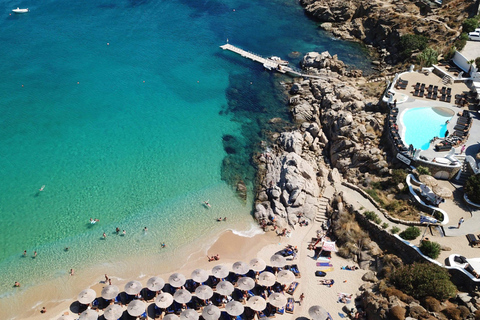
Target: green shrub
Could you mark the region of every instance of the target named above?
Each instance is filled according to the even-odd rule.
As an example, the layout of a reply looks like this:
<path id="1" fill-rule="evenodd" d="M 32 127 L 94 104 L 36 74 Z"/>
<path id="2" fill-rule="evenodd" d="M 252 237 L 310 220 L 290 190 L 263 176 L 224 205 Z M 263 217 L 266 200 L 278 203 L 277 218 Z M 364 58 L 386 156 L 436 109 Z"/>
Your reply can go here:
<path id="1" fill-rule="evenodd" d="M 383 229 L 387 229 L 389 225 L 389 224 L 385 222 L 381 225 Z"/>
<path id="2" fill-rule="evenodd" d="M 473 175 L 468 178 L 464 187 L 464 190 L 468 197 L 470 201 L 474 202 L 475 203 L 480 204 L 480 191 L 479 193 L 480 187 L 480 172 L 479 174 Z"/>
<path id="3" fill-rule="evenodd" d="M 378 181 L 377 182 L 373 182 L 369 185 L 374 189 L 381 190 L 383 190 L 382 183 Z"/>
<path id="4" fill-rule="evenodd" d="M 412 52 L 416 51 L 420 51 L 424 50 L 427 46 L 428 38 L 422 35 L 407 34 L 400 37 L 400 57 L 405 60 L 411 58 Z"/>
<path id="5" fill-rule="evenodd" d="M 413 240 L 417 238 L 420 234 L 421 232 L 419 228 L 415 226 L 411 226 L 409 227 L 399 234 L 399 236 L 406 240 Z"/>
<path id="6" fill-rule="evenodd" d="M 455 296 L 456 294 L 456 287 L 450 280 L 450 276 L 445 269 L 437 265 L 430 263 L 414 263 L 414 264 L 402 266 L 393 271 L 388 279 L 391 284 L 408 295 L 410 295 L 417 299 L 421 299 L 430 296 L 442 301 Z"/>
<path id="7" fill-rule="evenodd" d="M 465 46 L 467 42 L 468 38 L 468 34 L 466 33 L 462 33 L 456 41 L 455 40 L 454 46 L 458 51 L 462 50 Z"/>
<path id="8" fill-rule="evenodd" d="M 381 205 L 383 205 L 384 204 L 383 200 L 381 200 L 377 193 L 378 192 L 374 189 L 366 189 L 365 192 L 372 197 L 375 201 Z"/>
<path id="9" fill-rule="evenodd" d="M 382 221 L 375 212 L 371 211 L 366 211 L 364 214 L 367 219 L 373 221 L 378 224 L 380 224 Z"/>
<path id="10" fill-rule="evenodd" d="M 475 16 L 475 17 L 467 19 L 462 23 L 462 32 L 466 33 L 473 32 L 479 25 L 479 16 Z"/>
<path id="11" fill-rule="evenodd" d="M 453 57 L 456 51 L 456 47 L 455 46 L 451 46 L 453 47 L 448 48 L 444 54 L 443 56 L 446 61 L 451 60 Z"/>
<path id="12" fill-rule="evenodd" d="M 477 57 L 475 60 L 475 65 L 477 69 L 480 69 L 480 57 Z"/>
<path id="13" fill-rule="evenodd" d="M 404 183 L 405 185 L 407 173 L 404 169 L 395 169 L 392 171 L 392 175 L 390 181 L 391 185 L 393 185 L 395 186 L 401 183 Z"/>
<path id="14" fill-rule="evenodd" d="M 419 249 L 425 255 L 433 259 L 435 259 L 440 255 L 441 247 L 439 243 L 431 241 L 422 241 L 422 242 Z"/>
<path id="15" fill-rule="evenodd" d="M 387 211 L 392 212 L 396 212 L 396 211 L 401 205 L 402 204 L 398 201 L 393 200 L 393 201 L 386 205 L 385 208 Z"/>
<path id="16" fill-rule="evenodd" d="M 427 167 L 419 166 L 415 169 L 417 169 L 418 174 L 423 175 L 430 175 L 430 172 L 428 168 Z"/>
<path id="17" fill-rule="evenodd" d="M 428 47 L 420 53 L 417 57 L 417 61 L 421 66 L 426 67 L 430 67 L 434 64 L 438 64 L 438 51 L 430 47 Z"/>
<path id="18" fill-rule="evenodd" d="M 441 222 L 444 220 L 444 216 L 442 212 L 436 211 L 434 211 L 433 216 L 436 219 Z"/>
<path id="19" fill-rule="evenodd" d="M 393 234 L 394 234 L 398 233 L 401 229 L 396 226 L 395 226 L 391 228 L 390 232 Z"/>

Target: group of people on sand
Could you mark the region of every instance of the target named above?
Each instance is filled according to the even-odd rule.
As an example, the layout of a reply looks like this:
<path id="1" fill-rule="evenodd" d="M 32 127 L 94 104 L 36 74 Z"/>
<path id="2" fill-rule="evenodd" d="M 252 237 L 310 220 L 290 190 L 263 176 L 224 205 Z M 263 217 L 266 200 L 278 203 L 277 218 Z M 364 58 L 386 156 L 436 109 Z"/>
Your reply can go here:
<path id="1" fill-rule="evenodd" d="M 353 271 L 359 269 L 357 266 L 342 266 L 341 269 L 344 270 L 351 270 Z"/>
<path id="2" fill-rule="evenodd" d="M 208 255 L 207 258 L 209 262 L 214 261 L 216 261 L 220 259 L 219 254 L 217 254 L 213 256 L 209 257 Z"/>
<path id="3" fill-rule="evenodd" d="M 224 217 L 223 219 L 221 217 L 217 218 L 217 220 L 218 222 L 223 221 L 227 221 L 227 217 Z"/>

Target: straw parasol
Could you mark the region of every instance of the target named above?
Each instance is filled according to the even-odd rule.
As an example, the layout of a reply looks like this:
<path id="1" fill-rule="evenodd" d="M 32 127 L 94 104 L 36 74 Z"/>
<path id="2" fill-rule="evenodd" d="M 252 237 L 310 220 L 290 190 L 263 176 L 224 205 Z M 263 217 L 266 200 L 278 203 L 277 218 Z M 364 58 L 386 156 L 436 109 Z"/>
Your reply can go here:
<path id="1" fill-rule="evenodd" d="M 186 281 L 186 277 L 182 274 L 178 273 L 174 273 L 169 277 L 168 281 L 172 287 L 180 287 L 184 285 Z"/>
<path id="2" fill-rule="evenodd" d="M 203 300 L 211 298 L 213 295 L 213 289 L 209 286 L 205 285 L 201 285 L 195 289 L 195 293 L 197 297 Z"/>
<path id="3" fill-rule="evenodd" d="M 288 270 L 282 270 L 277 273 L 277 281 L 282 284 L 289 284 L 295 281 L 295 277 L 294 273 Z"/>
<path id="4" fill-rule="evenodd" d="M 173 302 L 173 297 L 170 293 L 162 292 L 155 298 L 155 303 L 157 307 L 162 308 L 168 308 Z"/>
<path id="5" fill-rule="evenodd" d="M 185 309 L 185 310 L 181 312 L 180 316 L 180 320 L 197 320 L 199 319 L 199 315 L 198 312 L 193 309 Z"/>
<path id="6" fill-rule="evenodd" d="M 258 284 L 269 287 L 270 286 L 274 285 L 276 281 L 276 278 L 274 274 L 270 272 L 266 271 L 264 272 L 262 272 L 258 277 Z"/>
<path id="7" fill-rule="evenodd" d="M 97 320 L 99 315 L 97 314 L 99 313 L 91 309 L 88 309 L 81 313 L 78 319 L 79 320 Z"/>
<path id="8" fill-rule="evenodd" d="M 259 272 L 264 270 L 266 267 L 266 263 L 263 259 L 257 258 L 255 258 L 250 261 L 249 265 L 252 270 L 255 271 Z"/>
<path id="9" fill-rule="evenodd" d="M 249 267 L 246 263 L 241 261 L 238 261 L 234 263 L 232 267 L 232 271 L 237 274 L 243 275 L 247 273 L 249 271 Z"/>
<path id="10" fill-rule="evenodd" d="M 133 280 L 132 280 L 125 285 L 124 289 L 127 294 L 131 295 L 135 295 L 139 293 L 142 289 L 142 285 L 139 281 Z"/>
<path id="11" fill-rule="evenodd" d="M 282 256 L 278 254 L 274 254 L 270 259 L 270 263 L 271 263 L 273 267 L 284 267 L 286 264 L 286 259 Z"/>
<path id="12" fill-rule="evenodd" d="M 127 312 L 132 316 L 137 317 L 144 313 L 146 310 L 146 304 L 144 301 L 138 300 L 134 300 L 130 302 L 127 307 Z"/>
<path id="13" fill-rule="evenodd" d="M 244 312 L 244 308 L 243 304 L 237 301 L 232 300 L 225 305 L 225 309 L 228 314 L 232 316 L 238 316 L 242 314 Z"/>
<path id="14" fill-rule="evenodd" d="M 101 294 L 102 298 L 106 299 L 104 300 L 109 300 L 113 299 L 118 295 L 120 291 L 118 287 L 115 285 L 107 285 L 102 289 Z"/>
<path id="15" fill-rule="evenodd" d="M 168 314 L 164 316 L 163 319 L 164 320 L 179 320 L 179 317 L 177 315 L 173 314 Z"/>
<path id="16" fill-rule="evenodd" d="M 73 320 L 75 319 L 72 315 L 68 314 L 64 314 L 57 319 L 58 320 Z"/>
<path id="17" fill-rule="evenodd" d="M 92 289 L 85 289 L 79 293 L 77 300 L 82 304 L 88 304 L 92 302 L 96 297 L 96 292 Z"/>
<path id="18" fill-rule="evenodd" d="M 120 305 L 114 304 L 110 305 L 104 310 L 104 318 L 107 320 L 115 320 L 119 319 L 122 315 L 123 313 L 123 309 Z"/>
<path id="19" fill-rule="evenodd" d="M 308 311 L 309 316 L 313 319 L 311 320 L 326 320 L 329 316 L 327 311 L 322 307 L 318 305 L 313 305 L 315 306 L 310 307 Z"/>
<path id="20" fill-rule="evenodd" d="M 250 290 L 254 288 L 255 286 L 255 282 L 252 278 L 248 277 L 242 277 L 237 280 L 237 287 L 241 290 Z"/>
<path id="21" fill-rule="evenodd" d="M 252 310 L 257 311 L 263 311 L 266 307 L 266 303 L 265 299 L 260 296 L 251 296 L 247 301 L 247 306 L 251 308 Z"/>
<path id="22" fill-rule="evenodd" d="M 234 287 L 232 283 L 228 281 L 220 281 L 216 286 L 216 292 L 222 295 L 229 295 L 234 291 Z"/>
<path id="23" fill-rule="evenodd" d="M 173 297 L 176 302 L 183 304 L 183 303 L 187 303 L 191 300 L 192 296 L 192 295 L 188 290 L 184 289 L 179 289 L 174 293 Z"/>
<path id="24" fill-rule="evenodd" d="M 165 283 L 165 282 L 161 277 L 155 276 L 154 276 L 147 281 L 147 289 L 148 289 L 153 292 L 159 291 L 160 290 L 164 287 Z"/>
<path id="25" fill-rule="evenodd" d="M 209 278 L 209 274 L 203 269 L 196 269 L 192 272 L 191 276 L 192 280 L 198 283 L 201 283 L 205 281 Z"/>
<path id="26" fill-rule="evenodd" d="M 223 265 L 218 265 L 214 267 L 213 266 L 212 272 L 213 276 L 217 278 L 224 278 L 229 275 L 229 270 Z"/>
<path id="27" fill-rule="evenodd" d="M 287 298 L 283 294 L 275 292 L 271 294 L 270 295 L 268 298 L 268 302 L 275 307 L 280 308 L 284 307 L 285 306 L 287 302 Z"/>
<path id="28" fill-rule="evenodd" d="M 221 312 L 219 308 L 217 306 L 213 305 L 208 305 L 203 309 L 202 313 L 202 317 L 206 320 L 218 320 L 221 314 Z"/>

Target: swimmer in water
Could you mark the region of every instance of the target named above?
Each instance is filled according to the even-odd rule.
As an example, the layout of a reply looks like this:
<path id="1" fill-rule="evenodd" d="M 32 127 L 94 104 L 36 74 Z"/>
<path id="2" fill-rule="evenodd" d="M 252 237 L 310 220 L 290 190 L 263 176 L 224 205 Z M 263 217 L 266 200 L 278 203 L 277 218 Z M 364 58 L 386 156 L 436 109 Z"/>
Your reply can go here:
<path id="1" fill-rule="evenodd" d="M 204 202 L 204 203 L 206 206 L 211 207 L 210 203 L 209 205 L 209 200 L 205 201 Z"/>
<path id="2" fill-rule="evenodd" d="M 45 185 L 41 185 L 43 186 L 39 189 L 39 191 L 43 191 L 45 187 Z"/>
<path id="3" fill-rule="evenodd" d="M 91 224 L 95 224 L 96 222 L 96 220 L 95 220 L 91 218 L 90 217 L 90 222 Z"/>

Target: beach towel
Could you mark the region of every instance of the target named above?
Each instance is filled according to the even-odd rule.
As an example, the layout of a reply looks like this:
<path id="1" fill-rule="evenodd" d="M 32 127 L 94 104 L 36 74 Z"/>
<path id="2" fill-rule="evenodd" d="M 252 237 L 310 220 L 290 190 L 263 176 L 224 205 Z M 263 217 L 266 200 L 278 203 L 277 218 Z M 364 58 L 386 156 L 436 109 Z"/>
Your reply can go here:
<path id="1" fill-rule="evenodd" d="M 329 262 L 317 262 L 316 265 L 318 267 L 324 267 L 324 266 L 328 267 L 332 267 L 333 265 Z"/>
<path id="2" fill-rule="evenodd" d="M 330 272 L 334 271 L 334 268 L 332 267 L 319 267 L 319 270 L 325 272 Z"/>

